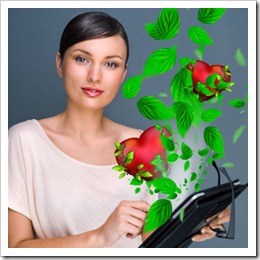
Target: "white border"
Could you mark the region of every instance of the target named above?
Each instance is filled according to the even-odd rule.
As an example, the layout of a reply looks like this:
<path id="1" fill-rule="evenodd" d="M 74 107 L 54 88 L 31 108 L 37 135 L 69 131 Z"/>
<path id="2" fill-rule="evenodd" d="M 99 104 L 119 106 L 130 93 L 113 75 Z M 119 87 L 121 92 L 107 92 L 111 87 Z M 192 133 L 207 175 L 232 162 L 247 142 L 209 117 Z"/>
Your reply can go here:
<path id="1" fill-rule="evenodd" d="M 150 8 L 163 8 L 167 7 L 178 8 L 198 8 L 198 6 L 202 6 L 205 8 L 210 7 L 241 8 L 247 8 L 256 6 L 256 1 L 252 0 L 246 1 L 236 1 L 238 0 L 228 1 L 181 1 L 100 1 L 95 1 L 2 1 L 1 3 L 3 8 L 102 8 Z"/>
<path id="2" fill-rule="evenodd" d="M 255 256 L 256 254 L 256 155 L 256 75 L 256 1 L 137 1 L 118 1 L 2 1 L 1 4 L 1 199 L 1 255 L 4 256 Z M 215 249 L 209 248 L 168 249 L 77 249 L 12 249 L 8 248 L 7 241 L 8 232 L 7 227 L 7 201 L 6 199 L 8 195 L 7 176 L 8 125 L 8 24 L 8 9 L 11 8 L 106 8 L 136 8 L 137 4 L 139 8 L 156 8 L 169 7 L 188 8 L 209 7 L 248 8 L 248 28 L 249 34 L 248 41 L 248 62 L 249 66 L 248 70 L 249 102 L 249 117 L 248 128 L 250 132 L 248 139 L 248 144 L 250 144 L 250 149 L 248 149 L 248 177 L 249 187 L 248 192 L 249 200 L 250 220 L 248 224 L 248 248 L 230 248 Z"/>

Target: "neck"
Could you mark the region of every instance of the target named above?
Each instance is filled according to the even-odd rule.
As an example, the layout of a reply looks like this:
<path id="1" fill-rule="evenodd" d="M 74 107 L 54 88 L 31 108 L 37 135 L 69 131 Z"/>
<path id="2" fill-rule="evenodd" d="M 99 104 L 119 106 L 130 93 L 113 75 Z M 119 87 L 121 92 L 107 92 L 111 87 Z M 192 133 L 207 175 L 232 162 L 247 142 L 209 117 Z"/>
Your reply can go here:
<path id="1" fill-rule="evenodd" d="M 95 138 L 101 134 L 104 133 L 105 129 L 106 123 L 109 120 L 104 116 L 103 111 L 103 109 L 99 110 L 83 110 L 85 111 L 75 109 L 67 109 L 62 113 L 59 115 L 61 120 L 62 126 L 64 130 L 65 131 L 69 133 L 73 133 L 74 136 L 82 137 L 90 139 Z"/>

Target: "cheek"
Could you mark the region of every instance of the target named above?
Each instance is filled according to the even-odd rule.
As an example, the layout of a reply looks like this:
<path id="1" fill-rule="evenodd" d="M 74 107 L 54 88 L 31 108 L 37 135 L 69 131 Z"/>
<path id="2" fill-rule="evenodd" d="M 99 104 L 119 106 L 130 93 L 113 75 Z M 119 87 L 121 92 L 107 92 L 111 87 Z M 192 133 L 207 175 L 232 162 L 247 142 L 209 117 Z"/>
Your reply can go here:
<path id="1" fill-rule="evenodd" d="M 124 74 L 123 73 L 121 74 L 110 75 L 109 79 L 108 80 L 108 86 L 110 89 L 112 94 L 113 93 L 117 93 L 120 87 L 124 77 Z"/>
<path id="2" fill-rule="evenodd" d="M 76 69 L 72 66 L 70 66 L 68 65 L 64 70 L 64 78 L 68 81 L 73 81 L 73 82 L 82 80 L 86 78 L 86 71 L 82 69 Z"/>

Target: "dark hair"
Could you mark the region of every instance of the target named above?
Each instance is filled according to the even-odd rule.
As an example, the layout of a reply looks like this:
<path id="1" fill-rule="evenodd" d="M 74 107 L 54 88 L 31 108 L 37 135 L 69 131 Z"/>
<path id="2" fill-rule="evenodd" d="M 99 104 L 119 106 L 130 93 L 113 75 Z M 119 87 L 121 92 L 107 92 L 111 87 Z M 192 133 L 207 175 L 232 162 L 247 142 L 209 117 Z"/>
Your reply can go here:
<path id="1" fill-rule="evenodd" d="M 126 64 L 129 56 L 129 44 L 127 35 L 125 29 L 119 21 L 107 14 L 102 12 L 87 12 L 78 15 L 71 20 L 65 28 L 61 37 L 59 51 L 61 59 L 63 58 L 66 50 L 73 45 L 80 42 L 87 40 L 110 37 L 117 35 L 121 36 L 124 41 L 126 45 L 127 51 Z"/>

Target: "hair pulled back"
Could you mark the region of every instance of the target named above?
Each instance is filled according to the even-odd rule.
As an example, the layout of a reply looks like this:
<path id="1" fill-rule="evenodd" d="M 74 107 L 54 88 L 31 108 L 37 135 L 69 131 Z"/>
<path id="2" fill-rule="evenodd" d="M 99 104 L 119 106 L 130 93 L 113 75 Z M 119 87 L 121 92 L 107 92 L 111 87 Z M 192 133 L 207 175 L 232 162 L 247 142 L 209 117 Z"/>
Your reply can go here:
<path id="1" fill-rule="evenodd" d="M 61 59 L 63 59 L 65 53 L 68 48 L 77 43 L 87 40 L 110 37 L 112 36 L 119 35 L 123 39 L 126 45 L 127 50 L 127 54 L 126 63 L 129 55 L 129 44 L 127 35 L 125 30 L 120 22 L 114 18 L 107 14 L 102 12 L 87 12 L 78 15 L 71 20 L 67 25 L 64 30 L 60 42 L 59 51 Z"/>

